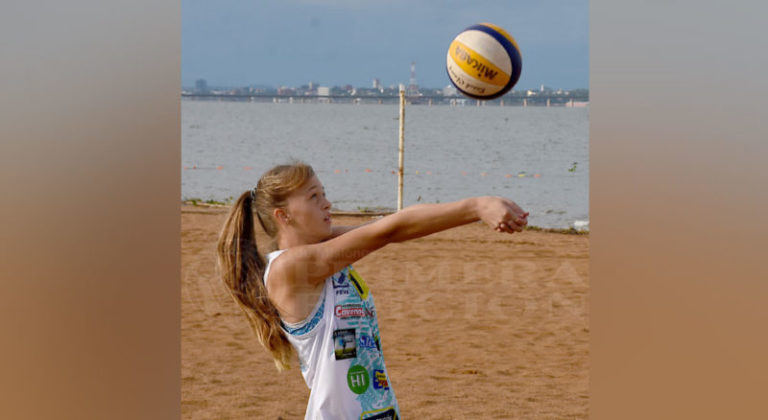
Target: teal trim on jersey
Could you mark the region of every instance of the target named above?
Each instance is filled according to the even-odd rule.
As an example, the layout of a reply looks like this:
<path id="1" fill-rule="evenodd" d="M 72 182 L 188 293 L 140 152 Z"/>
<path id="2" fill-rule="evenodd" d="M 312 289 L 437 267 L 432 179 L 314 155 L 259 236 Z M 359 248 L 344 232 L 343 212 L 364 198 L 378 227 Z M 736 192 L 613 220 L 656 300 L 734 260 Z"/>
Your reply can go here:
<path id="1" fill-rule="evenodd" d="M 291 328 L 281 321 L 282 327 L 290 334 L 295 336 L 299 336 L 304 335 L 310 332 L 318 323 L 322 319 L 324 310 L 325 298 L 325 290 L 321 297 L 322 301 L 320 306 L 314 314 L 311 320 L 303 326 L 295 328 Z"/>

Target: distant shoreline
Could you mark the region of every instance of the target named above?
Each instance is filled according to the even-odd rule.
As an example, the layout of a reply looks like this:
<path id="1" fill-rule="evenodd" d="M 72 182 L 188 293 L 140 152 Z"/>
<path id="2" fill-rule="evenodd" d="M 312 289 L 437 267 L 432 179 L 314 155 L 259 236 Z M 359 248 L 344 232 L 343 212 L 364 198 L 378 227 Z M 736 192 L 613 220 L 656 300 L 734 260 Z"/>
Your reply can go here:
<path id="1" fill-rule="evenodd" d="M 229 204 L 211 203 L 198 202 L 190 200 L 182 200 L 181 213 L 224 213 L 230 206 Z M 374 218 L 386 216 L 394 213 L 394 211 L 348 211 L 332 210 L 331 215 L 335 217 L 369 217 Z M 524 230 L 531 231 L 572 235 L 589 235 L 589 230 L 578 230 L 573 227 L 567 228 L 546 228 L 530 225 Z"/>
<path id="2" fill-rule="evenodd" d="M 199 94 L 181 93 L 181 99 L 185 101 L 230 102 L 253 103 L 326 104 L 395 104 L 399 102 L 399 96 L 379 95 L 363 95 L 359 96 L 343 95 L 278 95 L 256 94 Z M 405 96 L 407 105 L 448 106 L 481 106 L 488 105 L 518 107 L 536 107 L 581 108 L 589 106 L 589 97 L 573 97 L 557 95 L 517 96 L 506 96 L 489 100 L 482 100 L 459 96 L 424 95 Z"/>

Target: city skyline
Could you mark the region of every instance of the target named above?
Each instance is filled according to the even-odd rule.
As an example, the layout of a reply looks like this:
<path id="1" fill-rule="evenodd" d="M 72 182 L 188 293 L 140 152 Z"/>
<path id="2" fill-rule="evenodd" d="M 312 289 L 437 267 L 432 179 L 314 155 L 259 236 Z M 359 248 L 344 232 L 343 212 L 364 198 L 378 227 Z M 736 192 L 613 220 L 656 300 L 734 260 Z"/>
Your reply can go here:
<path id="1" fill-rule="evenodd" d="M 510 4 L 500 1 L 479 1 L 473 2 L 425 0 L 414 4 L 401 0 L 384 3 L 367 0 L 296 0 L 249 2 L 241 0 L 223 0 L 215 3 L 198 0 L 182 0 L 182 86 L 193 86 L 196 80 L 205 79 L 210 86 L 301 86 L 312 82 L 324 86 L 370 86 L 374 78 L 380 80 L 382 87 L 409 83 L 411 62 L 416 62 L 416 82 L 422 87 L 441 88 L 451 84 L 445 72 L 445 53 L 453 37 L 470 24 L 484 21 L 492 22 L 506 29 L 517 41 L 522 51 L 523 71 L 516 89 L 538 89 L 541 85 L 568 90 L 589 87 L 588 2 L 584 0 L 545 0 L 529 4 Z"/>
<path id="2" fill-rule="evenodd" d="M 279 86 L 263 84 L 231 85 L 209 83 L 207 79 L 201 78 L 189 83 L 182 84 L 182 91 L 198 91 L 217 90 L 226 91 L 246 89 L 256 89 L 256 91 L 278 91 L 282 89 L 315 90 L 318 88 L 333 88 L 363 90 L 399 90 L 398 84 L 393 84 L 388 86 L 378 83 L 378 79 L 374 79 L 366 86 L 355 86 L 349 83 L 344 83 L 336 85 L 325 85 L 312 81 L 307 82 L 299 85 L 279 85 Z M 589 88 L 578 88 L 565 89 L 555 86 L 545 85 L 523 88 L 517 85 L 509 92 L 544 91 L 560 91 L 565 92 L 574 91 L 589 90 Z M 449 84 L 441 87 L 437 86 L 428 86 L 418 85 L 418 89 L 429 91 L 435 90 L 454 89 L 455 91 L 455 86 Z M 374 89 L 373 84 L 380 85 Z M 406 83 L 401 85 L 407 87 Z"/>

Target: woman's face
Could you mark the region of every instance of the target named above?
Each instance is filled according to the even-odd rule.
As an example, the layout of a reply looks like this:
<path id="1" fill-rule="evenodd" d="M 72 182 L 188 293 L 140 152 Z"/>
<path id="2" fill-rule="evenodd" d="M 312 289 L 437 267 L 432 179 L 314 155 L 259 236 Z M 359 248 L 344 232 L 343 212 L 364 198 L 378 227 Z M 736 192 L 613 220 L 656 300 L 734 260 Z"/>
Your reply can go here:
<path id="1" fill-rule="evenodd" d="M 291 221 L 288 225 L 297 230 L 299 234 L 312 243 L 319 242 L 326 239 L 331 233 L 331 217 L 330 212 L 331 204 L 326 198 L 324 187 L 317 177 L 313 176 L 301 187 L 288 197 L 287 213 Z"/>

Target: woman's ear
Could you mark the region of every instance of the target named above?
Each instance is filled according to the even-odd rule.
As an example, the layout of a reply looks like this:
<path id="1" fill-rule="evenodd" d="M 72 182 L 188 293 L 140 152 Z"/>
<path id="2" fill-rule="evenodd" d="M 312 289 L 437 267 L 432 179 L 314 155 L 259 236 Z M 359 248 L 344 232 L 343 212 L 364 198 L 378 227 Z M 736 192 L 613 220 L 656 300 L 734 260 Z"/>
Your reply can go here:
<path id="1" fill-rule="evenodd" d="M 278 208 L 277 208 L 273 210 L 273 212 L 274 220 L 280 222 L 284 222 L 285 213 L 282 209 Z"/>
<path id="2" fill-rule="evenodd" d="M 282 224 L 287 224 L 290 220 L 290 218 L 285 211 L 281 208 L 275 208 L 273 212 L 274 219 Z"/>

